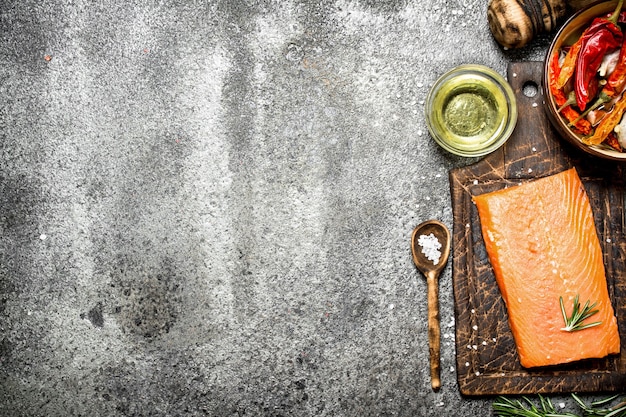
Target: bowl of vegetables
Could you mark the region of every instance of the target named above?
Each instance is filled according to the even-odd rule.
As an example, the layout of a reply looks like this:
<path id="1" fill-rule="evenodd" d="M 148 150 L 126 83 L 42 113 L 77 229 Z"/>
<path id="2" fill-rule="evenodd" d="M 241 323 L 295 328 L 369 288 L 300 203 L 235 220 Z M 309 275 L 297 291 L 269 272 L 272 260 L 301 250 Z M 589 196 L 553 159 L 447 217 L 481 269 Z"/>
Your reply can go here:
<path id="1" fill-rule="evenodd" d="M 588 153 L 600 157 L 613 160 L 626 161 L 626 110 L 626 7 L 623 7 L 624 0 L 614 0 L 594 3 L 573 15 L 557 33 L 547 53 L 545 63 L 543 83 L 547 113 L 548 117 L 558 132 L 570 143 Z"/>

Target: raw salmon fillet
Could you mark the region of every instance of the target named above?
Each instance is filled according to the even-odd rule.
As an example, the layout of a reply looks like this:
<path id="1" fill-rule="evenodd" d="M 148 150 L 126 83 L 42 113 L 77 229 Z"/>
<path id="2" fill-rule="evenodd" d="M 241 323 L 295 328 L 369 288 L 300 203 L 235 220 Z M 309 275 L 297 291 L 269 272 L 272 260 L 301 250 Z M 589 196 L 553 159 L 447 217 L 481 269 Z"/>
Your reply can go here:
<path id="1" fill-rule="evenodd" d="M 561 364 L 589 358 L 600 358 L 620 351 L 620 341 L 615 314 L 609 298 L 601 248 L 595 227 L 591 207 L 583 185 L 574 168 L 517 186 L 473 197 L 477 207 L 486 248 L 499 288 L 507 307 L 509 323 L 517 348 L 522 366 L 527 368 Z M 598 313 L 586 319 L 583 323 L 602 322 L 598 326 L 572 332 L 564 331 L 565 324 L 559 301 L 562 295 L 567 316 L 571 315 L 574 299 L 578 294 L 581 310 L 588 299 L 592 305 L 595 301 Z"/>

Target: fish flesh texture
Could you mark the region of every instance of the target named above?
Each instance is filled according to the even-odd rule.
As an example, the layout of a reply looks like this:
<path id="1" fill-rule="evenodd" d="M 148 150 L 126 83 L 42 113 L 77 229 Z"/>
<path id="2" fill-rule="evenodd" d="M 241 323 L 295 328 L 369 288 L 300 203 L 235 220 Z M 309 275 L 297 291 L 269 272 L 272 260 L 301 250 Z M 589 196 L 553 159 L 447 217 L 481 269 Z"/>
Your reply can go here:
<path id="1" fill-rule="evenodd" d="M 575 168 L 526 183 L 473 197 L 478 212 L 487 253 L 499 288 L 507 308 L 508 319 L 522 366 L 528 368 L 562 364 L 590 358 L 600 358 L 620 352 L 620 339 L 615 315 L 608 291 L 602 251 L 596 230 L 591 206 L 587 194 Z M 567 331 L 560 301 L 561 296 L 566 316 L 570 317 L 577 296 L 582 310 L 587 301 L 599 311 L 582 322 L 586 324 L 601 322 L 596 326 L 576 331 Z"/>

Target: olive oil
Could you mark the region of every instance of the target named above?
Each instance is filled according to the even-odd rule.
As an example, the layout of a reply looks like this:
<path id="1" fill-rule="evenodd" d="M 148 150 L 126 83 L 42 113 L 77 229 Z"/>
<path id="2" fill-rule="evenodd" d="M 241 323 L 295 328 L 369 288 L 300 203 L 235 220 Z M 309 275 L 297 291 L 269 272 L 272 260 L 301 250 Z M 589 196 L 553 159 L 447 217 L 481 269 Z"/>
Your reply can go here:
<path id="1" fill-rule="evenodd" d="M 494 79 L 500 75 L 481 66 L 461 66 L 456 73 L 446 73 L 435 85 L 427 98 L 426 115 L 429 130 L 437 142 L 446 149 L 458 155 L 469 156 L 483 155 L 492 151 L 503 143 L 509 136 L 517 120 L 515 101 L 512 91 L 503 79 Z"/>
<path id="2" fill-rule="evenodd" d="M 443 117 L 444 123 L 451 133 L 464 138 L 486 136 L 491 137 L 496 129 L 498 120 L 498 108 L 492 97 L 487 94 L 483 94 L 479 91 L 467 91 L 456 95 L 450 98 L 444 106 Z"/>

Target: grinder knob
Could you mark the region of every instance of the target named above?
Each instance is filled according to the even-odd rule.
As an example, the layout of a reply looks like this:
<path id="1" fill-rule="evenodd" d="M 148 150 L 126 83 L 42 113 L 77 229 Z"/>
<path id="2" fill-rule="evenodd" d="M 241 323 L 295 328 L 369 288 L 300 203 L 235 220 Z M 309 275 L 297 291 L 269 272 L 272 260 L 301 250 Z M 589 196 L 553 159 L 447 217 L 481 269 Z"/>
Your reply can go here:
<path id="1" fill-rule="evenodd" d="M 489 27 L 494 37 L 499 44 L 507 48 L 519 48 L 525 45 L 538 34 L 552 31 L 556 26 L 559 19 L 565 15 L 566 9 L 566 0 L 491 0 L 488 7 L 487 16 Z"/>
<path id="2" fill-rule="evenodd" d="M 569 11 L 575 12 L 595 2 L 597 0 L 490 0 L 487 16 L 490 29 L 497 42 L 505 48 L 519 48 L 525 45 L 534 38 L 537 34 L 550 32 L 555 29 L 559 19 L 563 17 Z"/>

